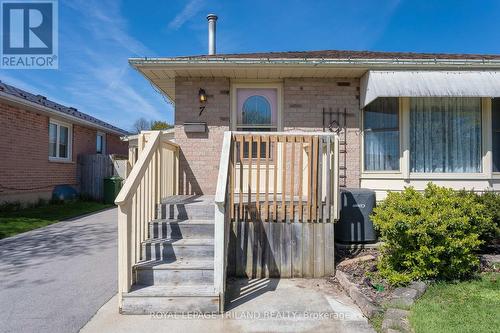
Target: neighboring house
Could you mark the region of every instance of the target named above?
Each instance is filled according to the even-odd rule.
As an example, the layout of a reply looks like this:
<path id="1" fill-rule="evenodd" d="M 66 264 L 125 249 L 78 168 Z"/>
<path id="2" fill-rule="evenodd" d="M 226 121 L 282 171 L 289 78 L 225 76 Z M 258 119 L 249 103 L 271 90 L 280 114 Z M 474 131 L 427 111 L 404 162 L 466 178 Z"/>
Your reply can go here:
<path id="1" fill-rule="evenodd" d="M 129 148 L 128 155 L 129 160 L 128 163 L 128 174 L 131 168 L 136 162 L 138 157 L 139 141 L 140 134 L 134 134 L 126 136 L 123 140 L 128 142 L 128 150 Z M 175 142 L 175 132 L 173 128 L 165 130 L 161 130 L 165 139 L 170 141 Z M 142 133 L 149 133 L 152 131 L 142 131 Z"/>
<path id="2" fill-rule="evenodd" d="M 13 201 L 28 202 L 36 202 L 39 198 L 50 199 L 52 191 L 56 185 L 69 185 L 79 189 L 79 182 L 77 178 L 77 155 L 82 154 L 128 154 L 127 143 L 122 141 L 121 137 L 129 133 L 73 108 L 64 106 L 49 100 L 43 96 L 33 94 L 4 83 L 0 81 L 0 153 L 1 157 L 0 170 L 0 203 Z"/>
<path id="3" fill-rule="evenodd" d="M 431 181 L 448 187 L 478 191 L 500 190 L 500 55 L 448 54 L 348 51 L 317 51 L 232 54 L 215 54 L 215 15 L 209 15 L 209 55 L 166 58 L 135 58 L 128 61 L 175 105 L 175 144 L 166 142 L 160 134 L 145 134 L 139 157 L 116 202 L 119 206 L 119 306 L 123 313 L 148 313 L 152 311 L 224 311 L 225 277 L 322 277 L 334 273 L 334 222 L 339 216 L 340 187 L 373 189 L 381 200 L 388 191 L 399 191 L 410 185 L 421 191 Z M 352 223 L 353 232 L 363 232 L 363 223 Z M 364 206 L 350 203 L 361 215 Z"/>

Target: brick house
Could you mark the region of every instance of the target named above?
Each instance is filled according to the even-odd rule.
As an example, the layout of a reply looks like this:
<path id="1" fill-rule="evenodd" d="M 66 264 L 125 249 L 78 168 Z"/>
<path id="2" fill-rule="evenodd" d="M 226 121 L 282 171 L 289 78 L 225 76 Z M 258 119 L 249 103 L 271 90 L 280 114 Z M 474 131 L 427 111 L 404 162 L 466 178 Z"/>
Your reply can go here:
<path id="1" fill-rule="evenodd" d="M 333 273 L 333 223 L 338 216 L 340 188 L 366 188 L 376 191 L 377 200 L 383 199 L 388 191 L 399 191 L 408 185 L 422 191 L 429 181 L 452 188 L 480 191 L 500 189 L 500 55 L 432 54 L 344 51 L 308 51 L 240 54 L 221 54 L 168 58 L 129 59 L 130 63 L 175 104 L 175 145 L 169 148 L 178 152 L 178 164 L 165 164 L 163 168 L 174 171 L 168 181 L 178 183 L 176 190 L 152 199 L 151 207 L 158 205 L 178 217 L 196 219 L 203 206 L 205 211 L 201 219 L 214 221 L 215 231 L 199 240 L 189 239 L 190 246 L 203 248 L 204 259 L 213 258 L 213 264 L 202 269 L 212 271 L 212 280 L 191 297 L 205 297 L 201 305 L 184 304 L 186 294 L 156 290 L 158 282 L 141 279 L 147 270 L 166 274 L 177 267 L 160 256 L 161 270 L 148 260 L 158 239 L 142 239 L 146 250 L 149 243 L 152 249 L 137 253 L 120 271 L 120 307 L 124 313 L 137 313 L 148 305 L 160 311 L 176 309 L 211 311 L 223 309 L 224 280 L 226 276 L 267 277 L 319 277 Z M 164 149 L 152 142 L 145 146 L 144 158 L 124 187 L 126 194 L 118 198 L 123 221 L 136 221 L 128 212 L 135 209 L 138 184 L 148 163 L 153 163 L 154 149 Z M 179 303 L 154 303 L 149 297 L 162 295 L 174 300 L 178 295 Z M 158 216 L 167 225 L 175 223 L 166 216 Z M 134 284 L 145 284 L 149 287 L 135 291 Z M 169 243 L 175 253 L 185 249 Z M 149 221 L 148 215 L 138 221 Z M 193 267 L 193 275 L 200 270 Z"/>
<path id="2" fill-rule="evenodd" d="M 39 198 L 50 199 L 53 188 L 57 185 L 69 185 L 78 189 L 79 183 L 77 177 L 77 165 L 76 161 L 79 154 L 128 154 L 128 144 L 120 139 L 127 132 L 75 109 L 55 103 L 40 95 L 36 95 L 4 83 L 0 81 L 0 154 L 1 158 L 0 169 L 0 202 L 36 202 Z"/>
<path id="3" fill-rule="evenodd" d="M 383 198 L 387 190 L 400 190 L 409 185 L 422 189 L 429 181 L 459 189 L 464 188 L 480 191 L 487 189 L 500 189 L 500 142 L 497 137 L 497 123 L 500 119 L 499 78 L 500 56 L 478 55 L 401 53 L 343 51 L 296 52 L 215 55 L 152 59 L 131 59 L 130 62 L 175 104 L 175 139 L 180 148 L 180 194 L 214 194 L 224 131 L 249 130 L 322 132 L 327 131 L 332 122 L 340 128 L 341 144 L 346 146 L 341 151 L 341 186 L 376 189 L 378 199 Z M 272 93 L 277 102 L 271 106 L 272 116 L 267 124 L 242 124 L 243 103 L 240 99 L 252 92 L 270 99 L 266 92 Z M 206 123 L 206 133 L 186 133 L 185 125 L 193 122 Z M 200 103 L 198 94 L 201 88 L 208 95 L 206 102 Z M 426 117 L 431 109 L 437 109 L 433 116 Z M 199 114 L 200 105 L 205 109 Z"/>
<path id="4" fill-rule="evenodd" d="M 335 223 L 339 218 L 341 188 L 364 188 L 375 191 L 377 200 L 384 198 L 388 191 L 401 191 L 407 185 L 422 191 L 429 181 L 452 188 L 479 191 L 500 189 L 500 56 L 494 55 L 348 51 L 321 51 L 215 54 L 215 15 L 209 15 L 209 54 L 197 56 L 129 59 L 129 63 L 175 105 L 175 144 L 164 139 L 160 133 L 141 135 L 137 161 L 116 201 L 119 207 L 119 308 L 124 313 L 223 311 L 227 276 L 251 278 L 273 277 L 286 278 L 322 277 L 335 273 L 334 256 Z M 367 227 L 365 206 L 354 202 L 353 234 Z M 267 289 L 265 282 L 257 288 Z"/>

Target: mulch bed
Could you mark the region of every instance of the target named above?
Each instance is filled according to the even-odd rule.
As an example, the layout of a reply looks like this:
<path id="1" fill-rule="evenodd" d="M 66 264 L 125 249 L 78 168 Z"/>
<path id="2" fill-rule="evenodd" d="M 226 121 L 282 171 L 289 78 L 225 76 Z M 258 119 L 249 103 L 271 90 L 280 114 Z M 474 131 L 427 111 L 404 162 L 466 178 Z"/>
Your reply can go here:
<path id="1" fill-rule="evenodd" d="M 338 257 L 337 268 L 347 274 L 350 281 L 358 285 L 360 290 L 364 294 L 374 302 L 380 304 L 383 300 L 387 298 L 393 289 L 391 286 L 384 281 L 376 278 L 377 269 L 376 265 L 379 254 L 378 250 L 374 249 L 366 249 L 354 251 L 340 249 L 337 252 Z"/>
<path id="2" fill-rule="evenodd" d="M 382 279 L 377 277 L 377 269 L 376 265 L 379 252 L 377 249 L 359 249 L 355 250 L 345 249 L 336 249 L 336 255 L 337 269 L 347 274 L 350 281 L 358 285 L 359 290 L 372 301 L 378 304 L 382 304 L 384 300 L 388 299 L 391 293 L 395 288 L 391 286 Z M 500 264 L 493 264 L 492 261 L 497 263 L 500 251 L 500 247 L 497 245 L 491 247 L 480 256 L 481 260 L 481 272 L 499 271 Z M 329 281 L 339 286 L 335 277 L 331 277 Z"/>
<path id="3" fill-rule="evenodd" d="M 408 319 L 410 306 L 426 291 L 428 282 L 413 282 L 406 287 L 395 288 L 391 286 L 380 277 L 376 266 L 379 253 L 378 249 L 336 249 L 337 275 L 329 279 L 334 288 L 343 290 L 351 297 L 360 308 L 364 315 L 370 318 L 383 314 L 383 318 L 380 329 L 385 332 L 391 331 L 396 332 L 411 332 Z M 500 255 L 496 244 L 480 255 L 482 272 L 500 271 Z"/>

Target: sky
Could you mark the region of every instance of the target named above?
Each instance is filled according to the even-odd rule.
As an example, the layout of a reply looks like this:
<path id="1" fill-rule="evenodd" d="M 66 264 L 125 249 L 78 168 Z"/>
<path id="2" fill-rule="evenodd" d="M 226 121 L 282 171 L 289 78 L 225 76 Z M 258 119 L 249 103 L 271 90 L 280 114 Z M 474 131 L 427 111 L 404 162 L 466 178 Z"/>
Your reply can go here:
<path id="1" fill-rule="evenodd" d="M 173 123 L 174 107 L 152 87 L 146 79 L 129 66 L 127 59 L 131 57 L 156 57 L 207 54 L 207 26 L 206 15 L 213 12 L 219 16 L 217 24 L 217 53 L 224 53 L 339 49 L 352 50 L 471 53 L 500 54 L 500 35 L 499 30 L 500 0 L 360 0 L 354 1 L 338 0 L 248 0 L 162 0 L 59 0 L 59 70 L 0 70 L 0 80 L 80 110 L 127 130 L 131 129 L 135 120 L 141 117 Z"/>

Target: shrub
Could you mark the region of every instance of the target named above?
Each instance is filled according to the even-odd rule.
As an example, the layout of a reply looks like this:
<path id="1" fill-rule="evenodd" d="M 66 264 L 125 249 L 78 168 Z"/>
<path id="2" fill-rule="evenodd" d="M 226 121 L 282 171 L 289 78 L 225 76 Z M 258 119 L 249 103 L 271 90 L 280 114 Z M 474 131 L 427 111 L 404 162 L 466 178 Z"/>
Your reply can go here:
<path id="1" fill-rule="evenodd" d="M 477 195 L 477 201 L 483 204 L 488 212 L 492 217 L 494 224 L 492 229 L 485 230 L 483 233 L 483 239 L 488 242 L 492 241 L 500 236 L 500 194 L 498 193 L 489 191 L 484 193 L 481 195 Z"/>
<path id="2" fill-rule="evenodd" d="M 14 201 L 16 202 L 4 202 L 0 203 L 0 212 L 12 212 L 20 210 L 22 207 L 21 203 L 18 201 Z"/>
<path id="3" fill-rule="evenodd" d="M 474 194 L 465 192 L 459 192 L 429 183 L 423 194 L 410 186 L 400 193 L 391 192 L 386 199 L 375 208 L 372 217 L 375 227 L 379 230 L 382 242 L 381 255 L 378 263 L 379 273 L 391 283 L 395 285 L 408 283 L 413 280 L 438 279 L 461 279 L 469 277 L 479 267 L 479 262 L 476 252 L 484 242 L 481 238 L 485 230 L 491 230 L 493 224 L 491 215 L 487 211 L 484 204 L 480 203 Z"/>

